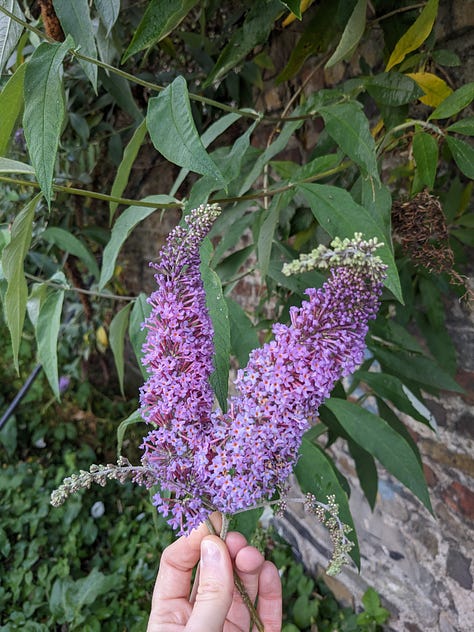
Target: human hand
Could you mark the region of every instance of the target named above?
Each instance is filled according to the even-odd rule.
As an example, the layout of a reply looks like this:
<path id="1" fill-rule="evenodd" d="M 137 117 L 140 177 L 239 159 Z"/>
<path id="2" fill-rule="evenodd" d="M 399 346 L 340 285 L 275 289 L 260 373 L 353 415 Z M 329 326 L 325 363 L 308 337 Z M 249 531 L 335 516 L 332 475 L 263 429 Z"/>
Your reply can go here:
<path id="1" fill-rule="evenodd" d="M 248 545 L 244 536 L 236 532 L 229 532 L 225 542 L 215 535 L 209 535 L 206 525 L 202 525 L 188 536 L 180 538 L 164 550 L 153 594 L 152 607 L 147 632 L 248 632 L 250 623 L 249 612 L 234 584 L 233 567 L 238 572 L 252 603 L 258 595 L 257 611 L 266 632 L 277 632 L 281 631 L 282 610 L 281 581 L 276 567 L 270 562 L 266 561 L 257 549 Z M 199 563 L 196 589 L 191 592 L 192 569 Z"/>

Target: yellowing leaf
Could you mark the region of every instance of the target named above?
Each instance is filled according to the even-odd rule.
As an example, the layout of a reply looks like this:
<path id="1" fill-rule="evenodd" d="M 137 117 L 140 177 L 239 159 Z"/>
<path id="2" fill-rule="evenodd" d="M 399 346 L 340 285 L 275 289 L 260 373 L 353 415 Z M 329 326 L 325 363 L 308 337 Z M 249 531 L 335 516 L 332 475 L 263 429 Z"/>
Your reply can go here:
<path id="1" fill-rule="evenodd" d="M 413 79 L 426 94 L 418 99 L 423 103 L 429 106 L 436 107 L 448 97 L 452 93 L 452 89 L 448 86 L 444 80 L 434 74 L 426 72 L 421 72 L 417 73 L 408 73 L 407 76 Z"/>
<path id="2" fill-rule="evenodd" d="M 96 339 L 99 345 L 104 348 L 104 349 L 108 347 L 109 342 L 108 341 L 108 337 L 105 328 L 101 325 L 97 328 L 96 333 Z"/>
<path id="3" fill-rule="evenodd" d="M 285 19 L 282 23 L 282 26 L 285 27 L 289 26 L 290 24 L 294 22 L 297 17 L 294 13 L 290 13 Z M 301 0 L 300 8 L 301 14 L 305 12 L 309 6 L 313 3 L 314 0 Z"/>
<path id="4" fill-rule="evenodd" d="M 405 34 L 400 38 L 390 56 L 385 70 L 387 71 L 404 60 L 407 54 L 417 49 L 427 38 L 432 30 L 437 13 L 438 7 L 438 0 L 429 0 L 417 19 L 411 26 Z"/>

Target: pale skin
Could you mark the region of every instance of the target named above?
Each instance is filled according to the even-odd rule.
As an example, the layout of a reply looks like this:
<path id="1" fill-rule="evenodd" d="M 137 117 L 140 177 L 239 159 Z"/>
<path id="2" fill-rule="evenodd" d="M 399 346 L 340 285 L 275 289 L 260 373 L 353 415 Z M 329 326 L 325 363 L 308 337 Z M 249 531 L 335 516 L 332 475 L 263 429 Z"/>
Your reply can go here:
<path id="1" fill-rule="evenodd" d="M 250 623 L 249 612 L 234 584 L 233 571 L 235 567 L 253 603 L 258 596 L 256 608 L 266 632 L 280 632 L 282 621 L 282 604 L 281 583 L 277 568 L 263 557 L 257 549 L 248 545 L 244 536 L 237 532 L 229 532 L 224 543 L 217 535 L 210 535 L 206 526 L 202 525 L 188 536 L 180 538 L 163 551 L 153 595 L 152 606 L 147 632 L 248 632 Z M 193 570 L 199 562 L 196 586 L 191 586 Z M 213 524 L 219 520 L 213 515 Z"/>

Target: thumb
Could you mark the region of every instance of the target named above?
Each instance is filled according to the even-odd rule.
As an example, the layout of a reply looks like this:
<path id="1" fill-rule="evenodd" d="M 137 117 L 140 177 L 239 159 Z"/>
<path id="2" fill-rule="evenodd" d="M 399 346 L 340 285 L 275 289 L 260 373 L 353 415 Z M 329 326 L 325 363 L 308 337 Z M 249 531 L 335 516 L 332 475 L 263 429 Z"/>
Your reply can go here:
<path id="1" fill-rule="evenodd" d="M 211 535 L 204 538 L 201 543 L 201 557 L 199 571 L 199 583 L 195 602 L 192 613 L 185 628 L 189 632 L 222 632 L 225 620 L 232 602 L 234 586 L 232 564 L 228 550 L 224 542 L 216 536 Z"/>

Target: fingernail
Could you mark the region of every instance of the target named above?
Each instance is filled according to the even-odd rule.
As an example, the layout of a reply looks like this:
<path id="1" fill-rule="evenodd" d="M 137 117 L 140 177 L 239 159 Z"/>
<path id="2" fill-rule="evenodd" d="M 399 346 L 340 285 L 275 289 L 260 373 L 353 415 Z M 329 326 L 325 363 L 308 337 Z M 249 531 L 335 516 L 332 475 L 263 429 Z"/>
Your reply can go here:
<path id="1" fill-rule="evenodd" d="M 215 566 L 219 564 L 221 560 L 221 552 L 219 546 L 212 540 L 203 540 L 201 544 L 201 561 L 203 565 Z"/>

